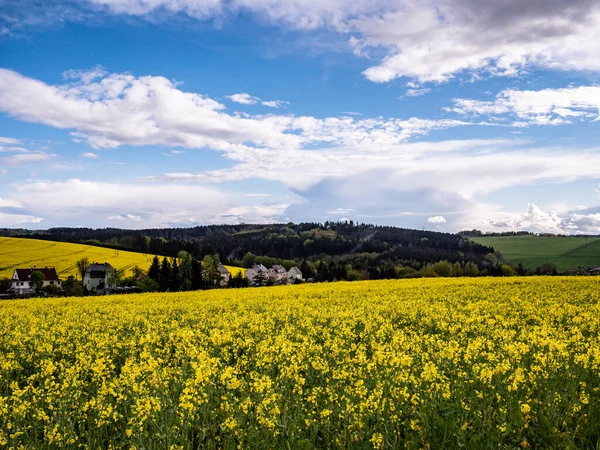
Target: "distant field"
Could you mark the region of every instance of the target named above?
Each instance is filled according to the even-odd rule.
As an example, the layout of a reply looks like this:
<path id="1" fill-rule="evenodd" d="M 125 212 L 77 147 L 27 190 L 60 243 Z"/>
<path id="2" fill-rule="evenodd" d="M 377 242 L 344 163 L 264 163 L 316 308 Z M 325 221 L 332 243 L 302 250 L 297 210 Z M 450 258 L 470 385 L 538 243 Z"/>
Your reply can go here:
<path id="1" fill-rule="evenodd" d="M 88 245 L 19 238 L 0 237 L 0 278 L 11 277 L 15 268 L 42 267 L 55 267 L 60 277 L 65 278 L 70 275 L 77 275 L 76 261 L 86 256 L 90 262 L 107 262 L 119 270 L 127 270 L 137 265 L 147 271 L 154 255 L 105 248 Z M 227 267 L 234 276 L 242 268 Z"/>
<path id="2" fill-rule="evenodd" d="M 475 237 L 469 239 L 481 244 L 492 247 L 502 253 L 506 260 L 515 263 L 522 263 L 525 268 L 534 268 L 546 262 L 552 262 L 561 270 L 566 270 L 574 267 L 600 265 L 600 238 L 572 237 L 513 236 Z"/>

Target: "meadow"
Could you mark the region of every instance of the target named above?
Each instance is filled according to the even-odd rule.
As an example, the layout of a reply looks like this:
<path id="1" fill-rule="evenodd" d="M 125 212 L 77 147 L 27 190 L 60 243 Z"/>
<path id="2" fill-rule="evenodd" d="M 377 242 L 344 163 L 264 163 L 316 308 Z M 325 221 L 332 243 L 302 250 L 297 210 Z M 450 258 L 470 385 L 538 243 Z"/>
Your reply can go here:
<path id="1" fill-rule="evenodd" d="M 290 449 L 331 448 L 364 449 L 400 448 L 419 449 L 598 448 L 600 440 L 600 280 L 592 277 L 532 277 L 524 278 L 432 279 L 330 283 L 264 288 L 78 298 L 5 301 L 0 303 L 0 447 L 20 448 L 234 449 L 239 448 Z"/>
<path id="2" fill-rule="evenodd" d="M 600 265 L 600 238 L 594 237 L 583 237 L 571 236 L 557 237 L 524 235 L 522 236 L 496 236 L 468 237 L 472 240 L 500 251 L 506 260 L 516 264 L 521 263 L 526 268 L 535 268 L 546 262 L 553 262 L 559 270 L 563 271 L 580 266 L 585 267 Z"/>
<path id="3" fill-rule="evenodd" d="M 88 245 L 21 238 L 5 237 L 0 237 L 0 278 L 11 278 L 15 268 L 44 267 L 55 267 L 59 276 L 62 280 L 71 275 L 81 278 L 76 267 L 76 262 L 80 259 L 86 257 L 92 262 L 107 262 L 117 269 L 122 270 L 126 273 L 136 265 L 146 271 L 150 265 L 154 255 L 112 249 Z M 241 268 L 226 266 L 234 276 Z"/>

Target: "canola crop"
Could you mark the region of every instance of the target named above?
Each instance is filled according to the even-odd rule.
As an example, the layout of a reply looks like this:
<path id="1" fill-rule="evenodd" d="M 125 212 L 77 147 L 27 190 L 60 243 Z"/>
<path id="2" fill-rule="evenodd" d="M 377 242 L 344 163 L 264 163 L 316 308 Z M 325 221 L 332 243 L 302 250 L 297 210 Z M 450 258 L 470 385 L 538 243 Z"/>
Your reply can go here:
<path id="1" fill-rule="evenodd" d="M 131 268 L 137 266 L 144 270 L 148 270 L 154 255 L 107 248 L 90 245 L 40 240 L 26 238 L 0 237 L 0 278 L 11 278 L 16 268 L 43 267 L 54 267 L 59 275 L 63 280 L 70 275 L 80 277 L 76 265 L 79 259 L 87 257 L 90 262 L 108 262 L 115 268 L 123 271 L 126 276 Z M 240 271 L 244 274 L 245 269 L 236 267 L 226 266 L 233 277 Z"/>
<path id="2" fill-rule="evenodd" d="M 11 301 L 0 302 L 0 446 L 4 448 L 269 449 L 347 448 L 352 449 L 408 448 L 412 449 L 597 448 L 600 442 L 600 281 L 595 278 L 534 277 L 506 279 L 432 279 L 341 283 L 164 294 Z"/>

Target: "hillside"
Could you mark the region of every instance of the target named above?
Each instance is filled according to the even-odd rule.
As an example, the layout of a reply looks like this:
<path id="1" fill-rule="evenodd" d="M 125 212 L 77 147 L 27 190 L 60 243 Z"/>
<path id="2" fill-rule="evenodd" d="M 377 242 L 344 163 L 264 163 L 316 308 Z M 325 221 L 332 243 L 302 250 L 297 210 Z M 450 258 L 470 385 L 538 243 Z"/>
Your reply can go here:
<path id="1" fill-rule="evenodd" d="M 41 267 L 50 266 L 55 267 L 60 276 L 64 278 L 70 275 L 77 275 L 76 261 L 86 256 L 90 261 L 107 262 L 117 269 L 124 270 L 137 266 L 147 270 L 154 255 L 121 250 L 117 250 L 89 245 L 22 238 L 0 237 L 0 278 L 11 277 L 15 268 L 20 267 L 30 267 L 34 266 Z M 235 275 L 240 268 L 227 267 Z"/>
<path id="2" fill-rule="evenodd" d="M 222 261 L 235 266 L 250 267 L 253 262 L 261 262 L 267 265 L 282 264 L 287 267 L 307 262 L 316 266 L 322 263 L 342 269 L 349 267 L 369 278 L 393 278 L 397 266 L 411 267 L 417 270 L 426 265 L 446 260 L 452 263 L 474 263 L 482 270 L 491 266 L 485 256 L 492 250 L 456 234 L 345 222 L 255 225 L 251 224 L 202 226 L 190 228 L 177 228 L 130 230 L 122 229 L 56 228 L 35 231 L 8 229 L 0 230 L 0 235 L 21 236 L 56 241 L 85 243 L 96 242 L 115 249 L 174 256 L 181 250 L 187 251 L 195 258 L 201 260 L 204 255 L 218 253 Z M 255 259 L 254 256 L 268 259 L 264 260 Z"/>
<path id="3" fill-rule="evenodd" d="M 516 264 L 521 263 L 526 268 L 534 268 L 546 262 L 553 262 L 559 270 L 566 270 L 580 266 L 587 267 L 600 264 L 600 238 L 592 237 L 562 236 L 548 236 L 522 235 L 520 236 L 491 236 L 471 237 L 472 240 L 483 245 L 491 247 L 501 252 L 505 260 Z"/>

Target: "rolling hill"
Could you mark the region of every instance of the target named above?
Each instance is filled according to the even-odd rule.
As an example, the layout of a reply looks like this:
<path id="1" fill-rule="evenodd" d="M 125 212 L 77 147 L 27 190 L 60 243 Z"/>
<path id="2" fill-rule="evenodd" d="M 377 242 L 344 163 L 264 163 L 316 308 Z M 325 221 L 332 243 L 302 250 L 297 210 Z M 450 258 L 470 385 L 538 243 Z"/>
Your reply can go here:
<path id="1" fill-rule="evenodd" d="M 76 262 L 86 256 L 90 261 L 107 262 L 117 269 L 128 270 L 136 265 L 146 270 L 150 265 L 153 255 L 80 244 L 57 242 L 24 238 L 0 237 L 0 278 L 11 278 L 15 268 L 36 267 L 55 267 L 60 277 L 65 278 L 70 275 L 77 275 Z M 227 267 L 234 276 L 242 268 L 228 267 Z"/>
<path id="2" fill-rule="evenodd" d="M 534 268 L 546 262 L 552 262 L 562 271 L 580 266 L 585 267 L 600 265 L 600 238 L 594 237 L 562 236 L 546 236 L 522 235 L 520 236 L 492 236 L 470 237 L 475 242 L 491 247 L 501 252 L 505 260 L 516 264 L 520 263 L 527 268 Z"/>

